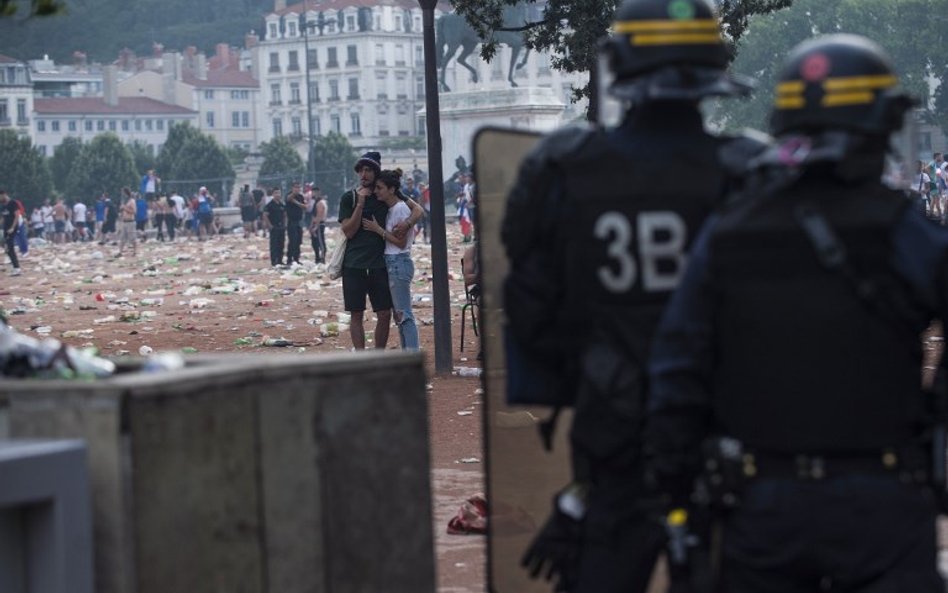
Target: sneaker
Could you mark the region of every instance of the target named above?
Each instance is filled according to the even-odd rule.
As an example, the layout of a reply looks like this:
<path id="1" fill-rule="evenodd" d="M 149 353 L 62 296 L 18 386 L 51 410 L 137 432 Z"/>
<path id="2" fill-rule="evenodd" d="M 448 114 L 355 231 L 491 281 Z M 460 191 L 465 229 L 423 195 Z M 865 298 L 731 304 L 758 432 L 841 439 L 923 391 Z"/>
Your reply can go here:
<path id="1" fill-rule="evenodd" d="M 17 276 L 22 274 L 22 270 L 18 267 L 12 270 L 10 274 L 12 276 Z"/>

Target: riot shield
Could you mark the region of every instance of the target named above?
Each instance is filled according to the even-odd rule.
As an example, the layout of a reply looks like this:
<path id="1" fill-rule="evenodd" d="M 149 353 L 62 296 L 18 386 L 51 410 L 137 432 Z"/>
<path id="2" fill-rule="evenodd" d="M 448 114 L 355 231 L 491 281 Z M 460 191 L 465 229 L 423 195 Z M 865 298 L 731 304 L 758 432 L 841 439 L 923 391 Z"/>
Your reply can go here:
<path id="1" fill-rule="evenodd" d="M 570 414 L 565 410 L 559 420 L 552 453 L 544 450 L 538 430 L 538 421 L 550 416 L 550 407 L 508 406 L 506 397 L 507 361 L 503 339 L 504 315 L 502 289 L 509 265 L 500 237 L 500 228 L 506 209 L 506 201 L 523 157 L 538 142 L 539 134 L 510 129 L 484 128 L 476 134 L 473 144 L 478 205 L 476 210 L 481 278 L 480 334 L 484 355 L 482 380 L 485 395 L 484 422 L 487 494 L 490 512 L 488 524 L 488 590 L 497 593 L 535 593 L 552 591 L 551 583 L 533 580 L 519 564 L 524 552 L 550 513 L 552 495 L 570 481 L 567 433 L 571 422 Z"/>

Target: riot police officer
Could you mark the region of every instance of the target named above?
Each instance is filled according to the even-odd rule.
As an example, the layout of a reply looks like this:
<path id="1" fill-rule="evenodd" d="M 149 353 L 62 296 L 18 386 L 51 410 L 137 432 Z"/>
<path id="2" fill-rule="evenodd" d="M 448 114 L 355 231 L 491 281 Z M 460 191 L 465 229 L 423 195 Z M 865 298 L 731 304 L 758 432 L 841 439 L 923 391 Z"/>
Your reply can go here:
<path id="1" fill-rule="evenodd" d="M 684 269 L 687 250 L 700 225 L 719 199 L 728 176 L 717 155 L 725 140 L 705 132 L 698 104 L 703 97 L 742 95 L 751 88 L 747 82 L 726 72 L 730 54 L 721 36 L 720 25 L 708 0 L 626 0 L 616 12 L 614 26 L 603 47 L 614 79 L 609 91 L 629 106 L 621 124 L 615 128 L 569 127 L 550 134 L 524 159 L 508 204 L 501 234 L 512 266 L 504 288 L 504 305 L 508 323 L 508 375 L 524 379 L 507 382 L 509 402 L 575 406 L 570 435 L 573 482 L 554 497 L 554 510 L 522 561 L 535 576 L 542 572 L 555 575 L 558 590 L 599 593 L 644 591 L 665 538 L 661 528 L 643 519 L 640 442 L 645 398 L 645 371 L 650 339 L 665 304 Z"/>
<path id="2" fill-rule="evenodd" d="M 902 193 L 880 183 L 890 135 L 900 128 L 914 101 L 898 89 L 899 82 L 883 49 L 863 37 L 835 34 L 803 43 L 791 52 L 779 78 L 771 120 L 774 146 L 750 162 L 745 198 L 709 220 L 696 241 L 683 281 L 668 307 L 653 344 L 646 446 L 654 455 L 654 471 L 677 501 L 693 500 L 692 479 L 705 486 L 702 497 L 718 509 L 723 545 L 719 550 L 722 591 L 752 593 L 822 591 L 890 593 L 945 591 L 936 568 L 936 493 L 931 487 L 932 477 L 944 473 L 944 441 L 930 448 L 926 434 L 943 435 L 944 398 L 923 392 L 921 335 L 935 317 L 945 321 L 948 307 L 948 233 L 925 220 Z M 703 460 L 698 451 L 714 452 Z"/>

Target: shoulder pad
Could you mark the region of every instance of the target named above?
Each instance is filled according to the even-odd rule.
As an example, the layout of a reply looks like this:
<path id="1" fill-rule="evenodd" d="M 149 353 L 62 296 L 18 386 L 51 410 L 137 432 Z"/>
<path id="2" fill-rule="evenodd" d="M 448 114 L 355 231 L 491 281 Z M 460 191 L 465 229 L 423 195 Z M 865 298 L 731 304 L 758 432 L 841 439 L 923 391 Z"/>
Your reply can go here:
<path id="1" fill-rule="evenodd" d="M 730 176 L 741 175 L 747 171 L 752 161 L 767 149 L 773 145 L 773 138 L 767 134 L 749 128 L 741 131 L 737 136 L 722 136 L 722 144 L 718 151 L 718 156 L 721 163 Z"/>

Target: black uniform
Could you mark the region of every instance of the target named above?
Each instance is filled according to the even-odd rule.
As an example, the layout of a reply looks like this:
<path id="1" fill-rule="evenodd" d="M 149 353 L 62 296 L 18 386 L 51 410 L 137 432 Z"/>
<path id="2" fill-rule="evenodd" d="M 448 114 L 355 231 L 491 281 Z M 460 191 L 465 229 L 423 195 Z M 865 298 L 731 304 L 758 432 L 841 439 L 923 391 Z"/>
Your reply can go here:
<path id="1" fill-rule="evenodd" d="M 300 263 L 302 236 L 303 232 L 302 223 L 304 212 L 304 208 L 293 200 L 303 203 L 303 196 L 298 193 L 290 193 L 285 203 L 287 222 L 287 265 L 294 262 Z"/>
<path id="2" fill-rule="evenodd" d="M 505 305 L 512 347 L 519 351 L 526 365 L 548 376 L 530 378 L 546 390 L 559 388 L 552 400 L 531 402 L 573 404 L 576 408 L 571 434 L 575 480 L 591 484 L 588 512 L 583 525 L 581 569 L 570 591 L 604 593 L 644 590 L 663 541 L 662 529 L 644 520 L 634 503 L 643 497 L 640 442 L 645 392 L 645 369 L 650 339 L 665 304 L 684 269 L 687 250 L 698 228 L 723 192 L 726 174 L 716 155 L 724 140 L 706 134 L 694 102 L 652 102 L 639 107 L 622 126 L 614 130 L 570 129 L 551 135 L 528 156 L 510 199 L 502 236 L 512 264 L 505 288 Z"/>
<path id="3" fill-rule="evenodd" d="M 268 218 L 271 225 L 269 240 L 270 262 L 274 266 L 283 264 L 284 247 L 286 240 L 286 231 L 287 209 L 285 204 L 281 201 L 273 199 L 264 207 L 264 211 Z"/>
<path id="4" fill-rule="evenodd" d="M 17 228 L 16 224 L 18 212 L 18 205 L 11 197 L 2 208 L 3 228 L 6 253 L 9 258 L 14 269 L 19 269 L 18 258 L 16 252 L 16 244 L 15 239 Z"/>
<path id="5" fill-rule="evenodd" d="M 743 444 L 743 474 L 748 481 L 739 507 L 725 519 L 724 576 L 727 591 L 819 591 L 822 582 L 849 591 L 944 591 L 935 569 L 934 506 L 931 492 L 918 482 L 930 468 L 918 432 L 929 417 L 931 401 L 920 389 L 921 352 L 919 336 L 933 318 L 948 315 L 948 234 L 923 219 L 902 195 L 871 181 L 858 185 L 833 181 L 817 168 L 786 190 L 745 200 L 708 226 L 698 241 L 684 281 L 669 306 L 654 346 L 648 438 L 660 472 L 683 489 L 702 461 L 694 455 L 705 436 L 717 434 L 735 438 Z M 802 205 L 814 204 L 846 250 L 848 264 L 856 278 L 825 267 L 799 220 Z M 859 295 L 853 281 L 879 287 L 873 296 Z"/>

